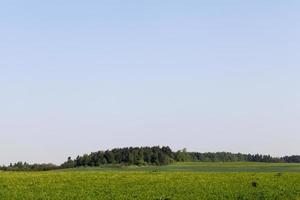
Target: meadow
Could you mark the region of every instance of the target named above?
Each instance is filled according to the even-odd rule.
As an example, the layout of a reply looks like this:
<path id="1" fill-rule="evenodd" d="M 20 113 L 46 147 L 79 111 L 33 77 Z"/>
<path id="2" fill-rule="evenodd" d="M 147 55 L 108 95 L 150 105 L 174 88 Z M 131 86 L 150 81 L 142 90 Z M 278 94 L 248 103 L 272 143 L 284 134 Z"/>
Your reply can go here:
<path id="1" fill-rule="evenodd" d="M 300 200 L 300 165 L 281 163 L 276 164 L 258 163 L 176 163 L 171 165 L 158 167 L 150 166 L 141 167 L 125 166 L 116 166 L 112 165 L 103 167 L 93 168 L 82 168 L 44 172 L 0 172 L 0 199 L 15 200 L 92 200 L 100 199 L 109 200 L 117 199 L 126 200 L 134 199 L 149 200 L 203 200 L 229 199 L 240 200 L 253 199 L 261 200 L 265 199 L 274 200 Z"/>

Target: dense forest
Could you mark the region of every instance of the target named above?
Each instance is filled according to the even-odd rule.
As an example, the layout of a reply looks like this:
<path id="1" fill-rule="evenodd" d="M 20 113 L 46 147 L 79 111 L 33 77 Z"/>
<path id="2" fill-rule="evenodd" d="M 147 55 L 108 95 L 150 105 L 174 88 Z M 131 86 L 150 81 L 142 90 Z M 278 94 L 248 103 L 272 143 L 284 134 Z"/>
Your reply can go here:
<path id="1" fill-rule="evenodd" d="M 94 167 L 107 164 L 136 165 L 166 165 L 175 162 L 277 162 L 300 163 L 300 156 L 287 156 L 278 158 L 267 155 L 254 154 L 256 155 L 236 153 L 238 154 L 226 152 L 209 153 L 187 152 L 186 149 L 174 152 L 167 146 L 161 147 L 156 146 L 152 147 L 139 147 L 121 148 L 117 148 L 110 150 L 94 152 L 82 156 L 78 156 L 73 160 L 70 156 L 68 160 L 59 166 L 52 164 L 31 164 L 20 162 L 0 167 L 0 170 L 17 171 L 19 170 L 24 171 L 43 171 L 57 169 L 62 169 L 80 167 Z"/>

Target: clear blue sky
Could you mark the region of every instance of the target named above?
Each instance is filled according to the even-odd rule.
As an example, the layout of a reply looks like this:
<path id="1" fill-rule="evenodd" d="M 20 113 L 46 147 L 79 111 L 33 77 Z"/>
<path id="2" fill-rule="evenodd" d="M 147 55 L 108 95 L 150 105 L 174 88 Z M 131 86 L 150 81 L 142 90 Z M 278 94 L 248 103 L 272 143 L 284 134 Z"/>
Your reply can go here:
<path id="1" fill-rule="evenodd" d="M 45 1 L 21 1 L 11 0 L 0 3 L 0 164 L 18 161 L 61 163 L 70 155 L 74 157 L 79 154 L 108 148 L 129 146 L 168 145 L 176 150 L 185 147 L 191 151 L 224 151 L 271 154 L 277 156 L 295 154 L 300 154 L 300 36 L 300 1 L 266 1 L 256 0 L 252 1 L 222 0 L 190 1 L 162 0 L 96 1 L 57 0 Z"/>

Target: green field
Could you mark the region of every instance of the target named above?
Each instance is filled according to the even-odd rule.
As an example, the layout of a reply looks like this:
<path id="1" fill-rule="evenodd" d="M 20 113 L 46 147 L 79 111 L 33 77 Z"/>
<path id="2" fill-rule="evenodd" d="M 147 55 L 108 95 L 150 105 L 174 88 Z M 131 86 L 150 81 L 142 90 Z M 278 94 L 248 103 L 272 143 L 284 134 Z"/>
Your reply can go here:
<path id="1" fill-rule="evenodd" d="M 182 163 L 175 163 L 170 165 L 162 166 L 156 167 L 158 166 L 143 166 L 139 167 L 135 166 L 110 165 L 103 165 L 103 167 L 87 167 L 71 169 L 63 170 L 64 171 L 107 171 L 128 171 L 163 172 L 300 172 L 300 164 L 280 163 L 267 163 L 245 162 L 223 162 L 225 163 L 217 162 L 184 162 Z"/>
<path id="2" fill-rule="evenodd" d="M 300 164 L 277 164 L 255 163 L 177 163 L 172 165 L 159 167 L 133 167 L 109 166 L 97 168 L 84 168 L 43 172 L 0 172 L 0 199 L 7 200 L 84 200 L 104 199 L 105 200 L 121 199 L 162 200 L 186 200 L 209 199 L 213 200 L 220 199 L 233 199 L 237 200 L 248 199 L 250 200 L 255 199 L 261 200 L 265 199 L 276 200 L 284 199 L 291 200 L 300 200 Z"/>

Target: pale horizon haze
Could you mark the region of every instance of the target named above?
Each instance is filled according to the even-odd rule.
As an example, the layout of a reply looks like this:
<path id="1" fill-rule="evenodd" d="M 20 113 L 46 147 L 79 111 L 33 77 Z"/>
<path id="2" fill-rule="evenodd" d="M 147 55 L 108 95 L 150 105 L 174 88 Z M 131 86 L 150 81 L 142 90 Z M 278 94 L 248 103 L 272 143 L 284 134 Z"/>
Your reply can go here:
<path id="1" fill-rule="evenodd" d="M 300 155 L 300 22 L 300 1 L 237 1 L 233 0 L 191 1 L 168 0 L 90 1 L 41 1 L 33 0 L 23 1 L 13 0 L 0 2 L 0 165 L 20 161 L 26 161 L 32 163 L 53 163 L 60 164 L 70 156 L 74 158 L 85 153 L 121 147 L 138 146 L 169 146 L 174 150 L 185 148 L 189 151 L 210 152 L 223 151 L 232 152 L 269 154 L 273 156 Z"/>

